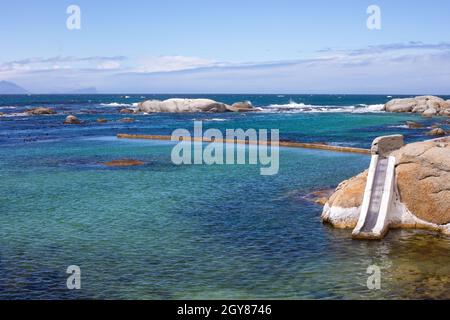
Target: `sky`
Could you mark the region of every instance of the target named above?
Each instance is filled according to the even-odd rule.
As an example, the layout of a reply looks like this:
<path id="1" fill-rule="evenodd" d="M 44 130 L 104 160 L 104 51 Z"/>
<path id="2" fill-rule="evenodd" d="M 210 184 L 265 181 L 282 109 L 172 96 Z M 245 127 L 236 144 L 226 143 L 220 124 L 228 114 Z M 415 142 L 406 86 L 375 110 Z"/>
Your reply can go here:
<path id="1" fill-rule="evenodd" d="M 450 0 L 423 1 L 387 0 L 317 0 L 313 1 L 291 0 L 239 0 L 216 1 L 208 0 L 130 0 L 126 1 L 84 0 L 0 0 L 0 79 L 14 82 L 34 93 L 63 93 L 94 86 L 100 93 L 329 93 L 398 94 L 450 94 Z M 67 19 L 72 16 L 66 9 L 73 4 L 80 8 L 80 29 L 71 30 L 67 29 Z M 366 11 L 371 4 L 380 8 L 380 29 L 369 29 L 366 22 L 373 14 Z"/>

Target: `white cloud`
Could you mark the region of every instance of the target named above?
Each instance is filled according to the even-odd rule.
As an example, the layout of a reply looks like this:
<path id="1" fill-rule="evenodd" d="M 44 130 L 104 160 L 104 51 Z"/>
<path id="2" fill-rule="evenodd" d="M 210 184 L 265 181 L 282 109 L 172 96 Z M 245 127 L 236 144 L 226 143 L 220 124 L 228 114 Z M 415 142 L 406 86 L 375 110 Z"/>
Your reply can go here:
<path id="1" fill-rule="evenodd" d="M 126 60 L 128 58 L 121 56 L 108 57 L 104 56 L 76 57 L 66 56 L 57 56 L 48 58 L 36 57 L 21 60 L 11 61 L 0 64 L 0 72 L 13 71 L 39 71 L 57 69 L 64 69 L 71 68 L 76 69 L 89 68 L 93 69 L 97 68 L 102 69 L 117 69 L 120 65 L 120 61 Z"/>
<path id="2" fill-rule="evenodd" d="M 116 61 L 115 61 L 109 60 L 111 61 L 104 61 L 100 62 L 97 66 L 98 69 L 103 70 L 110 70 L 119 69 L 121 65 L 120 62 Z"/>
<path id="3" fill-rule="evenodd" d="M 179 55 L 175 56 L 169 56 L 149 57 L 141 59 L 138 63 L 138 66 L 132 71 L 139 72 L 144 72 L 148 73 L 155 72 L 169 72 L 209 67 L 224 65 L 224 63 L 220 63 L 214 60 L 206 59 L 196 57 L 182 56 Z"/>
<path id="4" fill-rule="evenodd" d="M 195 92 L 199 93 L 216 92 L 265 92 L 356 93 L 450 93 L 450 48 L 449 44 L 438 44 L 406 43 L 375 46 L 353 50 L 321 50 L 313 59 L 306 59 L 234 63 L 196 57 L 180 56 L 165 56 L 130 59 L 123 57 L 92 57 L 80 58 L 70 57 L 34 58 L 0 64 L 0 80 L 17 80 L 32 92 L 52 92 L 57 85 L 69 89 L 82 86 L 96 86 L 100 91 L 137 93 L 152 92 Z M 125 59 L 128 64 L 121 64 Z"/>

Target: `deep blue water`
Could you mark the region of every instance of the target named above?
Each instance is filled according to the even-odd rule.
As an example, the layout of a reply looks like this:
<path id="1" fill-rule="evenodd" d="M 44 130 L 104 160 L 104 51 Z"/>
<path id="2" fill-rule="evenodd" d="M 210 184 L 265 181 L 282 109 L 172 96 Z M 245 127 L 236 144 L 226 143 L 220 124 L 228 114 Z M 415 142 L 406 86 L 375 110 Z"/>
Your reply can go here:
<path id="1" fill-rule="evenodd" d="M 419 231 L 391 231 L 383 242 L 352 241 L 349 231 L 329 228 L 320 222 L 321 206 L 305 200 L 312 191 L 332 187 L 367 168 L 369 160 L 368 156 L 313 150 L 281 148 L 280 171 L 276 176 L 260 176 L 258 165 L 175 166 L 170 158 L 173 142 L 117 140 L 116 133 L 170 134 L 176 128 L 192 129 L 193 120 L 203 120 L 204 128 L 252 128 L 279 129 L 281 138 L 299 141 L 312 141 L 369 148 L 372 138 L 384 134 L 403 133 L 408 141 L 424 140 L 428 127 L 444 119 L 423 119 L 415 115 L 372 112 L 371 106 L 384 103 L 391 98 L 384 96 L 237 95 L 201 96 L 229 103 L 245 100 L 268 110 L 256 113 L 119 115 L 118 111 L 146 99 L 175 97 L 173 95 L 42 95 L 34 96 L 0 96 L 0 112 L 6 113 L 0 120 L 0 299 L 95 298 L 144 299 L 213 298 L 310 298 L 321 299 L 346 298 L 448 298 L 450 239 Z M 366 268 L 375 263 L 383 269 L 382 290 L 372 292 L 366 288 Z M 82 269 L 82 290 L 69 292 L 66 287 L 66 267 L 77 264 Z M 144 166 L 128 168 L 109 168 L 102 164 L 108 160 L 134 158 L 145 162 Z M 31 117 L 23 114 L 29 107 L 52 106 L 58 115 Z M 67 114 L 75 114 L 83 121 L 82 125 L 67 126 L 62 123 Z M 422 121 L 426 128 L 414 130 L 403 127 L 406 120 Z M 120 123 L 123 117 L 134 117 L 135 123 Z M 96 118 L 108 118 L 108 123 L 98 124 Z"/>
<path id="2" fill-rule="evenodd" d="M 365 104 L 371 105 L 385 103 L 393 98 L 401 98 L 409 96 L 366 95 L 294 95 L 284 94 L 280 95 L 230 94 L 207 95 L 191 94 L 123 94 L 117 95 L 99 94 L 93 95 L 0 95 L 0 107 L 9 106 L 38 106 L 42 105 L 63 106 L 67 108 L 71 106 L 91 106 L 95 104 L 109 103 L 128 104 L 145 100 L 156 99 L 162 100 L 172 98 L 208 98 L 230 104 L 239 101 L 251 101 L 255 106 L 262 107 L 276 104 L 281 105 L 291 103 L 289 102 L 303 103 L 307 105 L 328 106 L 347 106 Z"/>
<path id="3" fill-rule="evenodd" d="M 205 129 L 212 127 L 220 129 L 233 128 L 275 128 L 280 130 L 280 138 L 308 142 L 325 142 L 335 144 L 368 147 L 373 139 L 382 134 L 403 133 L 408 141 L 415 141 L 423 139 L 428 126 L 435 124 L 436 120 L 423 120 L 414 115 L 380 113 L 371 111 L 371 106 L 380 106 L 390 99 L 390 96 L 363 95 L 186 95 L 48 95 L 12 96 L 0 96 L 0 111 L 6 115 L 1 118 L 0 143 L 11 144 L 34 141 L 41 141 L 79 137 L 111 136 L 122 133 L 170 134 L 176 128 L 184 128 L 191 129 L 194 120 L 203 120 Z M 231 104 L 237 101 L 250 101 L 257 107 L 262 107 L 266 112 L 250 114 L 246 113 L 204 114 L 155 114 L 144 116 L 125 116 L 118 113 L 119 109 L 132 107 L 138 102 L 149 99 L 165 99 L 171 97 L 186 97 L 191 98 L 204 97 Z M 40 106 L 53 107 L 59 115 L 44 117 L 30 117 L 23 113 L 28 109 Z M 67 127 L 62 124 L 68 114 L 76 114 L 84 124 L 76 127 Z M 404 121 L 419 119 L 425 124 L 425 128 L 418 130 L 411 130 L 404 127 Z M 123 124 L 118 121 L 125 117 L 133 117 L 137 122 L 130 124 Z M 99 117 L 109 119 L 109 123 L 99 125 L 96 121 Z"/>

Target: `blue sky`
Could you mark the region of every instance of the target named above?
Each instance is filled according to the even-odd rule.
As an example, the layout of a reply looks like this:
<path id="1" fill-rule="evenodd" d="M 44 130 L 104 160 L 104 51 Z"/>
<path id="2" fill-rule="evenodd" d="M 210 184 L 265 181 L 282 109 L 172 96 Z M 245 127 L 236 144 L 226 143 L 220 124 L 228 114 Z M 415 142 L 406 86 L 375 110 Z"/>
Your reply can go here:
<path id="1" fill-rule="evenodd" d="M 95 86 L 99 92 L 142 93 L 339 93 L 423 93 L 450 94 L 450 2 L 446 0 L 425 1 L 333 0 L 226 1 L 196 0 L 143 1 L 139 0 L 119 1 L 105 1 L 17 0 L 0 2 L 0 38 L 3 44 L 0 53 L 0 80 L 11 80 L 34 92 L 65 92 Z M 67 6 L 77 4 L 81 10 L 81 30 L 66 29 Z M 381 8 L 381 30 L 370 30 L 366 27 L 367 7 L 374 4 Z"/>

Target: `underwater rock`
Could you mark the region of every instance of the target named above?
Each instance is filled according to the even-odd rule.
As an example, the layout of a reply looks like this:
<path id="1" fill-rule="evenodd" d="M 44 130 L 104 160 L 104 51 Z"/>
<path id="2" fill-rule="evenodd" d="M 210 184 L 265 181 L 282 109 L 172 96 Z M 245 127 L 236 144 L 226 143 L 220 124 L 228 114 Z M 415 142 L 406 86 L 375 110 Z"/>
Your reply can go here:
<path id="1" fill-rule="evenodd" d="M 130 159 L 118 159 L 120 160 L 115 160 L 104 163 L 104 165 L 111 167 L 121 167 L 136 166 L 140 166 L 146 164 L 143 162 L 138 160 Z"/>
<path id="2" fill-rule="evenodd" d="M 325 205 L 328 201 L 331 195 L 333 194 L 334 190 L 335 189 L 324 189 L 322 190 L 314 191 L 308 195 L 307 199 L 311 199 L 314 203 L 322 205 Z"/>
<path id="3" fill-rule="evenodd" d="M 99 118 L 95 121 L 98 123 L 107 123 L 108 121 L 108 120 L 103 118 Z"/>
<path id="4" fill-rule="evenodd" d="M 121 109 L 119 112 L 122 114 L 133 114 L 134 112 L 134 110 L 126 108 L 125 109 Z"/>
<path id="5" fill-rule="evenodd" d="M 132 118 L 122 118 L 120 121 L 120 122 L 125 123 L 133 123 L 135 120 Z"/>

